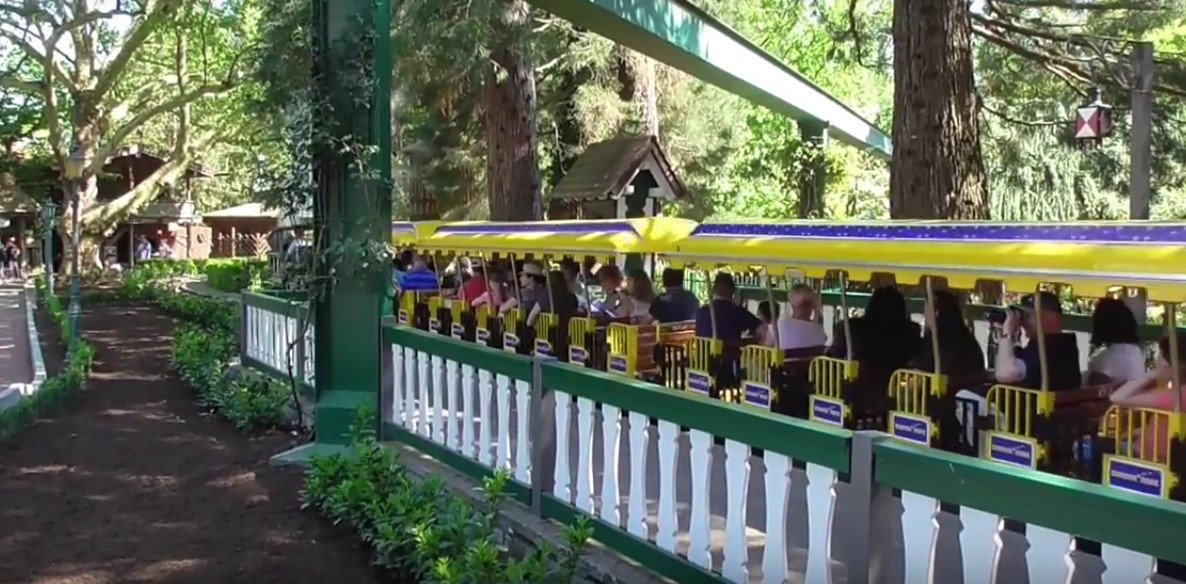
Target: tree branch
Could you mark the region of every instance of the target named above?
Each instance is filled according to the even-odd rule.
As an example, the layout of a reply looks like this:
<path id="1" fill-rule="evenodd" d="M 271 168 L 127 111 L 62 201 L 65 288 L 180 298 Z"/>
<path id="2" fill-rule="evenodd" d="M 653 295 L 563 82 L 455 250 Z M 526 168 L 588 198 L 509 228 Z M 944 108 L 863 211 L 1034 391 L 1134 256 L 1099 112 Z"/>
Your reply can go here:
<path id="1" fill-rule="evenodd" d="M 102 69 L 94 88 L 94 94 L 102 98 L 115 86 L 134 56 L 147 41 L 155 30 L 176 12 L 177 8 L 182 4 L 181 0 L 160 0 L 160 4 L 146 8 L 141 18 L 137 20 L 125 37 L 120 49 L 110 63 Z"/>
<path id="2" fill-rule="evenodd" d="M 98 223 L 105 227 L 120 219 L 138 211 L 151 202 L 159 195 L 161 188 L 174 184 L 188 171 L 193 162 L 193 157 L 189 152 L 168 161 L 148 177 L 126 193 L 112 200 L 85 211 L 80 219 L 84 227 Z M 199 137 L 195 142 L 190 152 L 202 150 L 221 137 L 223 133 L 210 131 Z"/>
<path id="3" fill-rule="evenodd" d="M 231 79 L 222 83 L 203 85 L 189 92 L 178 95 L 149 108 L 140 111 L 130 120 L 121 126 L 99 151 L 91 162 L 90 172 L 98 172 L 106 162 L 107 158 L 114 154 L 131 135 L 139 128 L 157 116 L 176 110 L 203 98 L 231 90 L 235 84 Z"/>

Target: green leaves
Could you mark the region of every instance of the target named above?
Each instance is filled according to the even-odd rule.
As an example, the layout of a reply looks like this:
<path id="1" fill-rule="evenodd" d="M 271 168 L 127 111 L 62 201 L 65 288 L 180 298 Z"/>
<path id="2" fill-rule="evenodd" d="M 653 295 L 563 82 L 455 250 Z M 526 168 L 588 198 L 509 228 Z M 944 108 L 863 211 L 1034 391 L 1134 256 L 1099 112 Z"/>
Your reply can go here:
<path id="1" fill-rule="evenodd" d="M 368 433 L 356 432 L 350 454 L 313 458 L 307 472 L 302 497 L 302 508 L 316 510 L 335 523 L 350 525 L 373 550 L 375 564 L 390 570 L 397 577 L 426 584 L 562 584 L 575 582 L 576 569 L 593 531 L 585 520 L 566 530 L 562 547 L 556 548 L 544 542 L 521 558 L 513 557 L 500 543 L 496 518 L 510 477 L 501 472 L 488 478 L 483 485 L 486 496 L 482 505 L 476 506 L 449 492 L 438 476 L 417 481 L 400 463 L 397 456 Z M 360 413 L 356 427 L 369 427 L 369 413 Z"/>

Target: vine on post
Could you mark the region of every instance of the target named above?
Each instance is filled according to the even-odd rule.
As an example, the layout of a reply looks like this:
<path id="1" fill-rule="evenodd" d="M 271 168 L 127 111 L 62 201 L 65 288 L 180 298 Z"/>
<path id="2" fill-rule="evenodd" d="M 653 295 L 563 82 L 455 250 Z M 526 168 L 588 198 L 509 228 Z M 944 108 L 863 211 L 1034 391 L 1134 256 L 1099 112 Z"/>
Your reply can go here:
<path id="1" fill-rule="evenodd" d="M 287 145 L 289 162 L 261 172 L 266 205 L 282 210 L 288 217 L 314 216 L 312 252 L 300 254 L 286 268 L 298 284 L 288 291 L 309 308 L 301 313 L 296 334 L 286 348 L 288 382 L 300 419 L 305 416 L 298 397 L 300 384 L 295 365 L 298 344 L 303 343 L 312 324 L 315 304 L 325 301 L 333 289 L 344 281 L 362 282 L 373 291 L 383 291 L 391 252 L 387 240 L 352 237 L 351 233 L 368 233 L 375 216 L 364 216 L 354 225 L 340 225 L 340 229 L 327 229 L 326 220 L 330 202 L 318 196 L 319 183 L 331 184 L 336 181 L 352 191 L 349 196 L 361 196 L 369 209 L 381 208 L 381 197 L 391 198 L 392 181 L 378 162 L 382 153 L 370 137 L 369 116 L 356 114 L 348 119 L 341 112 L 365 112 L 374 107 L 377 87 L 374 65 L 375 29 L 370 19 L 357 17 L 351 30 L 325 47 L 329 55 L 341 56 L 334 68 L 313 65 L 312 73 L 303 84 L 261 73 L 263 84 L 274 93 L 271 108 L 278 112 L 277 137 Z M 311 28 L 312 12 L 306 12 L 306 27 L 287 37 L 287 45 L 272 44 L 267 51 L 306 51 L 316 57 L 317 45 Z M 337 102 L 333 96 L 348 96 L 349 103 Z M 272 54 L 270 58 L 282 60 L 291 57 Z"/>

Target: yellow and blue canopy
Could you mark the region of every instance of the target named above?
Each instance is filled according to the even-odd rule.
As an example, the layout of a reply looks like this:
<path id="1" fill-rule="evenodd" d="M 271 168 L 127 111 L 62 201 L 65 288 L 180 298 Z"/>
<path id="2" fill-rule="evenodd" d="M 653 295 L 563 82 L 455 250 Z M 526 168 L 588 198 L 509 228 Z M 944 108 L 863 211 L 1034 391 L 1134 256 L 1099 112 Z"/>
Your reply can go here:
<path id="1" fill-rule="evenodd" d="M 461 254 L 475 254 L 479 253 L 589 256 L 605 257 L 630 253 L 659 254 L 675 252 L 677 243 L 693 232 L 698 224 L 689 220 L 669 218 L 611 220 L 525 222 L 519 223 L 489 222 L 464 222 L 439 224 L 432 233 L 417 243 L 419 249 Z"/>
<path id="2" fill-rule="evenodd" d="M 1079 294 L 1104 297 L 1112 287 L 1125 286 L 1145 288 L 1151 300 L 1178 302 L 1186 301 L 1186 222 L 995 223 L 912 221 L 880 222 L 844 222 L 800 221 L 772 223 L 708 223 L 700 225 L 667 256 L 676 264 L 727 265 L 740 269 L 759 266 L 800 271 L 811 277 L 820 277 L 830 270 L 845 270 L 853 281 L 864 281 L 874 273 L 894 273 L 899 283 L 917 283 L 923 276 L 944 277 L 953 287 L 970 288 L 979 280 L 1001 280 L 1013 291 L 1032 290 L 1040 283 L 1061 283 L 1073 285 Z"/>

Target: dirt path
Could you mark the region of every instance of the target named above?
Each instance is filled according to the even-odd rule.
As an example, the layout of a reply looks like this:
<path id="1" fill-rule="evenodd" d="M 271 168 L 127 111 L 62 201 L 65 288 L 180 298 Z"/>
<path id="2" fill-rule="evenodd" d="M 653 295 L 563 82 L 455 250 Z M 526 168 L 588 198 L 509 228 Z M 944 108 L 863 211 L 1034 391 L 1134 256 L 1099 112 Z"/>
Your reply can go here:
<path id="1" fill-rule="evenodd" d="M 361 584 L 381 581 L 369 566 L 367 552 L 348 534 L 329 527 L 315 516 L 298 511 L 299 472 L 268 467 L 266 457 L 288 446 L 284 435 L 249 440 L 224 423 L 199 412 L 189 391 L 168 372 L 172 322 L 148 308 L 97 307 L 83 318 L 86 335 L 98 352 L 90 388 L 58 416 L 39 422 L 0 447 L 0 584 L 100 584 L 130 582 L 217 584 L 232 583 L 322 584 L 332 581 Z"/>

